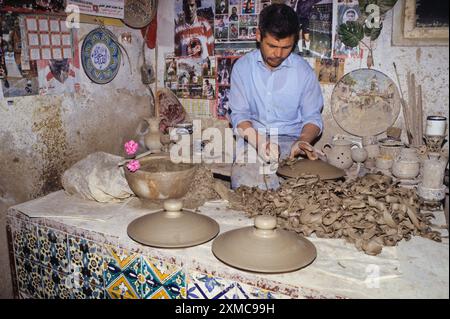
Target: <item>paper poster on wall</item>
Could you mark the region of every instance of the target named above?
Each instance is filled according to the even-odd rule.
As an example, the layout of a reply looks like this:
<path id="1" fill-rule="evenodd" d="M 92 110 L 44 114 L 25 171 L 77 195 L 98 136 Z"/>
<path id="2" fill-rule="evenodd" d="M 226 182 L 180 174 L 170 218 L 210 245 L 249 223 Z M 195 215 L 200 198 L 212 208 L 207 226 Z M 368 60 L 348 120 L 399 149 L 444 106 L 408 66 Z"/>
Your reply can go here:
<path id="1" fill-rule="evenodd" d="M 80 80 L 79 76 L 80 68 L 80 63 L 78 43 L 78 36 L 76 31 L 73 32 L 74 46 L 75 49 L 73 58 L 68 58 L 45 60 L 41 60 L 37 62 L 39 79 L 39 93 L 42 95 L 55 95 L 69 93 L 75 93 L 79 91 L 80 87 Z"/>
<path id="2" fill-rule="evenodd" d="M 64 13 L 65 9 L 65 0 L 0 0 L 0 10 L 3 10 L 7 12 L 15 12 L 26 13 L 41 12 Z"/>
<path id="3" fill-rule="evenodd" d="M 19 15 L 14 13 L 6 13 L 1 16 L 0 31 L 0 78 L 4 97 L 13 97 L 33 95 L 37 95 L 38 91 L 37 66 L 36 61 L 31 61 L 25 66 L 22 62 L 22 33 L 20 27 L 20 22 Z"/>
<path id="4" fill-rule="evenodd" d="M 267 6 L 271 4 L 271 0 L 216 0 L 215 33 L 215 54 L 221 56 L 229 56 L 242 55 L 256 48 L 256 32 L 258 28 L 260 11 Z"/>
<path id="5" fill-rule="evenodd" d="M 175 55 L 179 57 L 205 58 L 214 55 L 214 15 L 215 5 L 214 0 L 175 0 Z"/>
<path id="6" fill-rule="evenodd" d="M 358 0 L 350 0 L 346 1 L 340 0 L 334 0 L 336 6 L 334 10 L 334 13 L 336 16 L 334 20 L 335 21 L 334 26 L 335 34 L 334 53 L 333 58 L 362 58 L 363 50 L 358 46 L 354 48 L 349 47 L 344 44 L 341 39 L 338 33 L 339 26 L 348 22 L 357 21 L 361 14 Z"/>
<path id="7" fill-rule="evenodd" d="M 299 41 L 294 51 L 304 57 L 312 57 L 331 58 L 332 54 L 333 38 L 333 0 L 285 0 L 284 3 L 292 7 L 298 16 L 300 26 Z"/>
<path id="8" fill-rule="evenodd" d="M 171 56 L 170 55 L 166 57 L 165 77 L 165 86 L 173 91 L 179 98 L 202 99 L 214 100 L 216 96 L 216 72 L 215 59 L 214 57 L 198 58 L 187 58 Z"/>
<path id="9" fill-rule="evenodd" d="M 314 68 L 317 76 L 320 83 L 325 84 L 333 84 L 337 83 L 344 74 L 344 70 L 345 60 L 341 59 L 325 59 L 317 58 L 315 61 L 315 66 Z"/>
<path id="10" fill-rule="evenodd" d="M 67 5 L 74 5 L 78 6 L 81 14 L 93 15 L 98 16 L 107 17 L 111 18 L 124 19 L 124 0 L 67 0 Z"/>
<path id="11" fill-rule="evenodd" d="M 217 100 L 217 105 L 215 115 L 218 119 L 227 119 L 227 115 L 229 110 L 229 96 L 231 85 L 231 73 L 235 62 L 241 57 L 237 56 L 230 56 L 228 57 L 223 57 L 217 58 L 217 93 L 218 91 Z"/>
<path id="12" fill-rule="evenodd" d="M 23 50 L 27 55 L 30 60 L 70 59 L 73 58 L 72 41 L 72 30 L 67 28 L 65 19 L 61 18 L 38 15 L 29 15 L 24 18 L 24 23 L 25 37 L 22 42 L 23 46 Z"/>

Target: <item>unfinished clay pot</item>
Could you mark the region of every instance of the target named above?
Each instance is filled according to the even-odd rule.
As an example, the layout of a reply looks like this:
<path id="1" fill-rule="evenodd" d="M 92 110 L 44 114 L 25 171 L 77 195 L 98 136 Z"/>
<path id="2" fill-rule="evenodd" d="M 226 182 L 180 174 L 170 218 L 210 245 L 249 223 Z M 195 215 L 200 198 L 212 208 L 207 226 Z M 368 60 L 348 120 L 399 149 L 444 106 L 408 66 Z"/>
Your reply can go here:
<path id="1" fill-rule="evenodd" d="M 288 165 L 282 166 L 278 169 L 277 173 L 283 177 L 296 178 L 303 176 L 319 176 L 323 180 L 329 180 L 342 178 L 346 175 L 345 171 L 332 165 L 320 160 L 316 160 L 314 161 L 306 159 L 302 159 L 297 161 L 292 165 Z"/>
<path id="2" fill-rule="evenodd" d="M 168 200 L 163 203 L 165 211 L 153 213 L 139 218 L 130 223 L 127 229 L 128 235 L 134 240 L 142 244 L 154 247 L 165 248 L 182 248 L 195 246 L 206 242 L 214 238 L 219 232 L 219 227 L 218 223 L 209 217 L 189 211 L 183 211 L 183 206 L 181 201 L 177 200 Z"/>
<path id="3" fill-rule="evenodd" d="M 145 157 L 139 160 L 141 164 L 141 168 L 137 171 L 133 173 L 124 167 L 125 177 L 131 189 L 135 194 L 139 198 L 155 200 L 156 199 L 174 199 L 183 197 L 187 193 L 190 183 L 193 179 L 197 166 L 183 163 L 177 164 L 172 163 L 168 155 L 155 155 Z"/>
<path id="4" fill-rule="evenodd" d="M 213 254 L 221 261 L 235 268 L 262 273 L 278 273 L 294 271 L 306 267 L 314 261 L 317 255 L 316 249 L 310 241 L 303 237 L 293 232 L 277 229 L 277 218 L 273 216 L 266 215 L 255 217 L 255 226 L 230 231 L 223 234 L 214 240 L 212 247 Z"/>
<path id="5" fill-rule="evenodd" d="M 346 169 L 350 168 L 353 164 L 352 153 L 351 149 L 354 144 L 351 142 L 344 140 L 336 140 L 331 144 L 325 144 L 322 150 L 326 154 L 328 162 L 332 165 L 338 168 L 342 169 Z"/>
<path id="6" fill-rule="evenodd" d="M 392 167 L 392 172 L 395 177 L 403 179 L 412 179 L 416 178 L 419 174 L 420 170 L 420 160 L 417 154 L 417 150 L 412 148 L 405 148 L 401 150 L 400 155 L 396 158 Z"/>
<path id="7" fill-rule="evenodd" d="M 160 124 L 160 120 L 156 117 L 151 117 L 153 118 L 149 118 L 145 119 L 149 126 L 148 132 L 145 134 L 144 139 L 145 146 L 153 153 L 160 153 L 162 149 L 161 138 L 160 129 L 159 131 Z"/>

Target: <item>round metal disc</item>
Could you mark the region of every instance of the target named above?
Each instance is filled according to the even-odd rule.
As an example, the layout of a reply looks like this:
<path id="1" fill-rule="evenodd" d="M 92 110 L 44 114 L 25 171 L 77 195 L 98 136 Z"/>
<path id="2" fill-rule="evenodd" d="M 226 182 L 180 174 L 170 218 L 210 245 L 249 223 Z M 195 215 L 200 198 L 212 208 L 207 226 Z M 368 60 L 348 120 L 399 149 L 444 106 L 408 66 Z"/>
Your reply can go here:
<path id="1" fill-rule="evenodd" d="M 157 0 L 125 0 L 124 17 L 123 22 L 130 27 L 139 29 L 145 27 L 151 23 L 155 16 L 157 11 Z"/>

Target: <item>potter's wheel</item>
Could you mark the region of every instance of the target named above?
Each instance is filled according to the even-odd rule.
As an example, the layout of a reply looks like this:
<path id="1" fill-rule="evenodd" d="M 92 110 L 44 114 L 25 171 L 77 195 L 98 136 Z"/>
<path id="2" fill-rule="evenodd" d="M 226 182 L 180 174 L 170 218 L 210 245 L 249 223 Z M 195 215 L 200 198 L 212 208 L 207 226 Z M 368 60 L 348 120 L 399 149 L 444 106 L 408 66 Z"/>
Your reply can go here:
<path id="1" fill-rule="evenodd" d="M 233 267 L 244 270 L 263 273 L 281 273 L 294 271 L 306 267 L 314 261 L 317 255 L 316 249 L 310 241 L 299 235 L 293 232 L 289 232 L 281 229 L 276 229 L 277 225 L 277 219 L 273 216 L 259 216 L 255 218 L 255 227 L 248 227 L 227 232 L 221 235 L 214 240 L 212 247 L 213 254 L 221 261 Z"/>
<path id="2" fill-rule="evenodd" d="M 127 231 L 130 238 L 142 244 L 154 247 L 165 248 L 181 248 L 190 247 L 202 244 L 211 240 L 219 233 L 219 226 L 217 222 L 206 216 L 188 211 L 182 211 L 182 202 L 178 200 L 168 200 L 163 203 L 165 211 L 146 215 L 135 220 L 129 224 Z"/>
<path id="3" fill-rule="evenodd" d="M 320 160 L 313 161 L 306 159 L 301 159 L 296 162 L 292 165 L 287 165 L 279 168 L 277 172 L 280 175 L 284 177 L 295 178 L 300 177 L 304 175 L 318 175 L 322 180 L 326 180 L 337 179 L 345 176 L 346 174 L 344 170 L 340 169 Z"/>

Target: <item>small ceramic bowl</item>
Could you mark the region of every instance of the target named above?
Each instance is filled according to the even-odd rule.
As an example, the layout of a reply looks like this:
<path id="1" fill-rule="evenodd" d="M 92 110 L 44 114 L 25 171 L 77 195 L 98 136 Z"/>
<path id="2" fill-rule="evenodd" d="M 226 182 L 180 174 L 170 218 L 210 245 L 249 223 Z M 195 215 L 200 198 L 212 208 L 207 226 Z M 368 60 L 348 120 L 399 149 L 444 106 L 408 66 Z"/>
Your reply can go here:
<path id="1" fill-rule="evenodd" d="M 378 169 L 384 170 L 388 170 L 392 168 L 394 161 L 392 157 L 388 156 L 379 156 L 376 158 L 376 162 L 375 164 Z"/>

